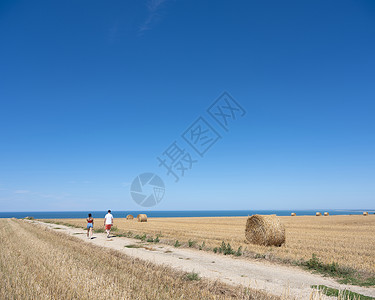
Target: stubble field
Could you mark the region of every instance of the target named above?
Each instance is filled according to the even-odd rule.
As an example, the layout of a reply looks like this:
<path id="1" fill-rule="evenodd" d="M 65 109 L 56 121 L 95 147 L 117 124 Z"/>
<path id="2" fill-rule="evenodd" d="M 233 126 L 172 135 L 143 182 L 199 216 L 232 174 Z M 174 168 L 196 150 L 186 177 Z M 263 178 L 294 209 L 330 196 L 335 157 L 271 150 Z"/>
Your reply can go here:
<path id="1" fill-rule="evenodd" d="M 27 221 L 0 219 L 0 239 L 1 243 L 0 260 L 0 299 L 261 299 L 280 299 L 260 291 L 246 290 L 242 287 L 235 287 L 203 279 L 199 280 L 190 280 L 186 273 L 174 271 L 170 268 L 131 258 L 118 252 L 91 245 L 62 233 L 58 233 Z"/>
<path id="2" fill-rule="evenodd" d="M 141 223 L 136 220 L 127 220 L 123 218 L 119 218 L 115 216 L 115 225 L 119 232 L 126 233 L 130 231 L 133 235 L 138 234 L 146 234 L 155 237 L 159 234 L 162 242 L 174 243 L 177 239 L 184 246 L 194 243 L 194 247 L 198 247 L 204 243 L 205 248 L 211 249 L 220 246 L 222 242 L 229 243 L 235 249 L 241 246 L 245 251 L 264 258 L 271 257 L 288 261 L 310 260 L 314 253 L 323 263 L 329 264 L 333 262 L 337 263 L 342 267 L 346 267 L 371 274 L 375 274 L 375 215 L 363 216 L 358 215 L 348 216 L 323 216 L 319 217 L 313 216 L 279 217 L 286 227 L 286 244 L 281 247 L 269 247 L 252 245 L 245 242 L 244 231 L 247 217 L 179 218 L 150 218 L 146 223 Z M 79 219 L 62 219 L 53 221 L 73 224 L 77 226 L 85 227 L 85 220 Z M 95 227 L 100 229 L 103 221 L 101 219 L 96 222 Z"/>

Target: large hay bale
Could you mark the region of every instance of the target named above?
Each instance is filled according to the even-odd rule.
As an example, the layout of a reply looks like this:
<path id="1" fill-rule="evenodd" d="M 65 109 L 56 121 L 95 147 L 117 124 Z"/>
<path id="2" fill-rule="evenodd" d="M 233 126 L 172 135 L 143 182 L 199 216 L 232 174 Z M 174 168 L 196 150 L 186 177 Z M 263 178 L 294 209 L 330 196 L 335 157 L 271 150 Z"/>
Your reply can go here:
<path id="1" fill-rule="evenodd" d="M 329 216 L 329 212 L 324 212 L 324 216 Z"/>
<path id="2" fill-rule="evenodd" d="M 253 215 L 247 219 L 245 234 L 246 239 L 251 243 L 255 244 L 268 246 L 272 245 L 277 246 L 281 246 L 285 241 L 285 228 L 278 217 L 274 216 L 264 215 Z"/>
<path id="3" fill-rule="evenodd" d="M 137 216 L 138 222 L 147 222 L 147 215 L 145 214 L 140 214 Z"/>
<path id="4" fill-rule="evenodd" d="M 366 216 L 368 215 L 368 212 L 363 212 L 363 215 Z"/>
<path id="5" fill-rule="evenodd" d="M 134 216 L 130 214 L 126 216 L 126 219 L 129 220 L 133 220 L 134 218 Z"/>
<path id="6" fill-rule="evenodd" d="M 294 213 L 291 213 L 291 216 L 296 216 L 296 213 L 292 212 Z"/>
<path id="7" fill-rule="evenodd" d="M 322 214 L 320 212 L 316 212 L 316 216 L 321 216 Z"/>

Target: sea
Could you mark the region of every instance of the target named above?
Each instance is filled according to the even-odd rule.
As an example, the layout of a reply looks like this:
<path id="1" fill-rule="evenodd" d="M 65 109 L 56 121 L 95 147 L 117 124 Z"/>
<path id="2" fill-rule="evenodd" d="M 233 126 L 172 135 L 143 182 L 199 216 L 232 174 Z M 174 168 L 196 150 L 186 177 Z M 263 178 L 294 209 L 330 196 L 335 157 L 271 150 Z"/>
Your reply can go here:
<path id="1" fill-rule="evenodd" d="M 328 212 L 332 215 L 359 215 L 366 211 L 370 214 L 375 213 L 375 210 L 349 210 L 317 209 L 315 210 L 203 210 L 157 211 L 117 211 L 113 210 L 112 213 L 114 217 L 122 218 L 129 214 L 136 216 L 141 213 L 145 213 L 150 218 L 162 218 L 185 217 L 223 217 L 246 216 L 250 216 L 256 214 L 268 215 L 273 214 L 280 216 L 290 216 L 291 212 L 295 212 L 299 216 L 312 216 L 318 211 L 323 212 Z M 86 218 L 89 212 L 95 218 L 101 218 L 108 212 L 104 211 L 33 211 L 31 212 L 0 212 L 0 218 L 19 218 L 32 217 L 36 219 L 48 219 L 81 218 Z"/>

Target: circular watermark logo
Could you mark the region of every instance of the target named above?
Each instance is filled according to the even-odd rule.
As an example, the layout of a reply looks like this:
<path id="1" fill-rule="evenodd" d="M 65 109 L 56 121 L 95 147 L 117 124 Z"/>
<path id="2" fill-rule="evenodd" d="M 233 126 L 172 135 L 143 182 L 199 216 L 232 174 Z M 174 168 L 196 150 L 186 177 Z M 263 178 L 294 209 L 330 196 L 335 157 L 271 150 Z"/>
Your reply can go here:
<path id="1" fill-rule="evenodd" d="M 153 173 L 142 173 L 135 178 L 132 183 L 130 189 L 130 193 L 133 200 L 138 204 L 144 207 L 150 207 L 154 206 L 159 203 L 162 199 L 165 193 L 165 186 L 163 180 L 157 175 Z"/>

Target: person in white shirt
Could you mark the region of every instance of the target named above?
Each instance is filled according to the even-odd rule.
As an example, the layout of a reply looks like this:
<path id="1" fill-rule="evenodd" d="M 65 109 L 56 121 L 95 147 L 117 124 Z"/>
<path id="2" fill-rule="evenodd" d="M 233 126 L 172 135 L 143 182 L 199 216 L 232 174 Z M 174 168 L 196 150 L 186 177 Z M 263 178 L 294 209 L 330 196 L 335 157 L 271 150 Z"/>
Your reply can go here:
<path id="1" fill-rule="evenodd" d="M 111 210 L 108 210 L 108 212 L 105 216 L 104 220 L 104 224 L 107 235 L 107 238 L 109 238 L 110 234 L 111 227 L 113 226 L 113 215 L 111 214 Z"/>

